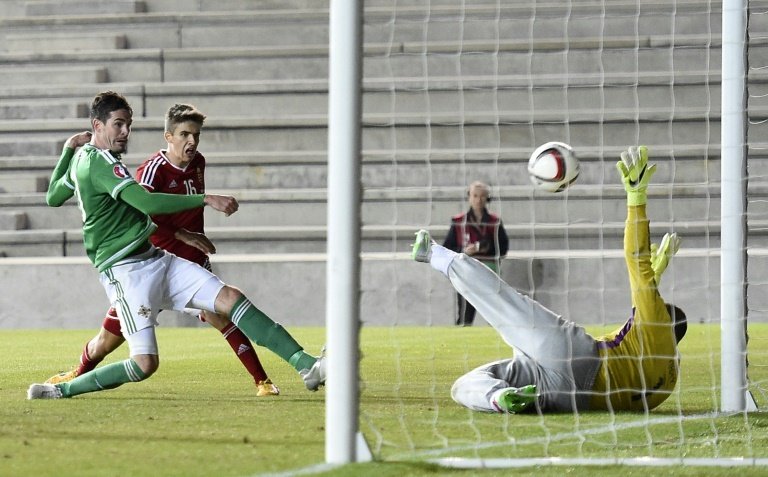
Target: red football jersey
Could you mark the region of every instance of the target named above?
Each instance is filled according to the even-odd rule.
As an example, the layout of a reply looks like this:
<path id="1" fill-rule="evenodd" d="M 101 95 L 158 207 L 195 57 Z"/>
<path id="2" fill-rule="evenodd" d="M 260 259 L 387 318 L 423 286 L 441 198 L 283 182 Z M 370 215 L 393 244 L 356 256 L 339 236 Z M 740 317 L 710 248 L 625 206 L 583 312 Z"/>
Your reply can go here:
<path id="1" fill-rule="evenodd" d="M 205 193 L 204 173 L 205 169 L 205 158 L 199 151 L 184 170 L 172 164 L 165 155 L 165 150 L 160 150 L 139 166 L 137 170 L 136 179 L 141 185 L 151 192 L 156 192 L 188 195 Z M 176 239 L 174 234 L 178 229 L 183 228 L 192 232 L 204 233 L 204 211 L 202 207 L 176 213 L 152 216 L 152 220 L 158 225 L 158 229 L 151 237 L 151 242 L 156 246 L 188 260 L 203 265 L 208 257 L 203 252 Z"/>

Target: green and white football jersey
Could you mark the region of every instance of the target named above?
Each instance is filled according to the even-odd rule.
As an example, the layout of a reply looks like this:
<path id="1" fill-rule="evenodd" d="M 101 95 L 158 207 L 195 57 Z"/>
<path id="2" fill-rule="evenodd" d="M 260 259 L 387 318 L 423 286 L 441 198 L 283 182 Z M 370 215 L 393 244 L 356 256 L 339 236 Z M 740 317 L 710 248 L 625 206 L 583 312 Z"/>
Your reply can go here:
<path id="1" fill-rule="evenodd" d="M 89 143 L 80 149 L 72 160 L 67 176 L 69 183 L 75 188 L 75 193 L 82 216 L 85 251 L 90 260 L 99 271 L 103 271 L 126 256 L 147 240 L 156 228 L 149 216 L 122 201 L 116 199 L 124 188 L 136 182 L 121 160 L 120 156 L 97 148 Z"/>

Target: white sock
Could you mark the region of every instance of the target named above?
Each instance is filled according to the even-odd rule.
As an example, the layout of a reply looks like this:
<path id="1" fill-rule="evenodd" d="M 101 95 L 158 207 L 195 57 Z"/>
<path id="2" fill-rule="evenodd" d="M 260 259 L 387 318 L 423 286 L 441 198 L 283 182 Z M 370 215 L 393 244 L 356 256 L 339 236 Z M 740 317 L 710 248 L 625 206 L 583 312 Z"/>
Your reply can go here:
<path id="1" fill-rule="evenodd" d="M 452 262 L 457 255 L 457 253 L 438 244 L 432 244 L 431 249 L 430 265 L 435 269 L 447 276 L 448 276 L 448 270 Z"/>

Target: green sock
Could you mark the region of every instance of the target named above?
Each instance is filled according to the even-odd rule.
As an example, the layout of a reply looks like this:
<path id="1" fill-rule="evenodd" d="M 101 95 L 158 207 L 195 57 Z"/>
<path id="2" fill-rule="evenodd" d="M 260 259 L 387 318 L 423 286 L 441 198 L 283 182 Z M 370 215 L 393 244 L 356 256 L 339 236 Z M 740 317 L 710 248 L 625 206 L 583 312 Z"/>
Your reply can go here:
<path id="1" fill-rule="evenodd" d="M 286 361 L 298 371 L 311 367 L 317 359 L 303 351 L 303 349 L 295 340 L 280 324 L 276 323 L 252 304 L 246 297 L 242 296 L 235 304 L 230 313 L 230 320 L 247 335 L 253 342 L 270 350 Z"/>
<path id="2" fill-rule="evenodd" d="M 311 368 L 318 359 L 313 356 L 308 354 L 302 350 L 299 350 L 291 356 L 288 362 L 298 371 Z"/>
<path id="3" fill-rule="evenodd" d="M 78 377 L 69 382 L 57 385 L 62 392 L 63 397 L 71 397 L 85 393 L 115 388 L 127 382 L 137 382 L 146 378 L 145 374 L 134 360 L 130 359 L 110 364 L 97 368 Z"/>

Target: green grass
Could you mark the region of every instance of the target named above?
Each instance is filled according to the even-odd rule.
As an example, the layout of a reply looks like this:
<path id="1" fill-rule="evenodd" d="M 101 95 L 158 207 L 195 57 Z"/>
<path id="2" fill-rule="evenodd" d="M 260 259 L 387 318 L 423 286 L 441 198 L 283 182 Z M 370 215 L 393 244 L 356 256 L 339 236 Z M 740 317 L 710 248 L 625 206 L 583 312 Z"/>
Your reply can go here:
<path id="1" fill-rule="evenodd" d="M 294 371 L 267 350 L 259 350 L 263 363 L 283 394 L 275 398 L 256 398 L 251 381 L 224 341 L 211 328 L 172 329 L 158 328 L 161 357 L 161 368 L 150 380 L 109 391 L 54 401 L 25 401 L 26 387 L 74 364 L 92 331 L 0 331 L 0 345 L 4 359 L 0 389 L 0 476 L 32 475 L 121 476 L 246 476 L 302 469 L 320 464 L 324 461 L 324 391 L 309 394 Z M 471 412 L 452 402 L 448 393 L 454 378 L 479 364 L 508 356 L 510 352 L 490 328 L 409 327 L 364 329 L 361 336 L 363 354 L 360 426 L 378 462 L 335 468 L 324 475 L 408 475 L 610 475 L 621 474 L 730 475 L 763 475 L 767 469 L 668 468 L 661 470 L 639 467 L 550 467 L 472 471 L 450 470 L 427 463 L 427 459 L 444 457 L 495 458 L 542 457 L 768 457 L 768 418 L 759 413 L 728 417 L 704 417 L 719 404 L 719 329 L 712 325 L 692 325 L 681 349 L 683 360 L 680 391 L 650 415 L 597 413 L 511 416 Z M 750 375 L 760 391 L 764 387 L 768 325 L 750 325 Z M 324 340 L 324 328 L 295 328 L 290 331 L 310 350 L 319 349 Z M 112 360 L 126 358 L 124 348 Z"/>

